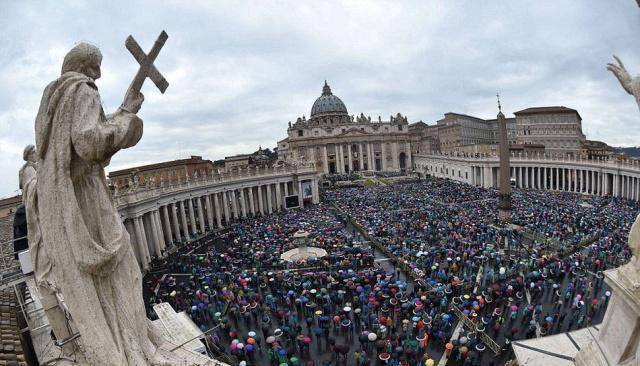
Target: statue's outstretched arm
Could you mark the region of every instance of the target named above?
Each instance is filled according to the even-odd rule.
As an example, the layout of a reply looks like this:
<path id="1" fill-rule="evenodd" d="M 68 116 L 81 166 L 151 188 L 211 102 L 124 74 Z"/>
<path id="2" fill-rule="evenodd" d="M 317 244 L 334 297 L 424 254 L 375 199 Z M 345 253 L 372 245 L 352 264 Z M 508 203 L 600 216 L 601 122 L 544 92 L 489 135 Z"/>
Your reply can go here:
<path id="1" fill-rule="evenodd" d="M 633 81 L 631 77 L 621 61 L 617 56 L 613 55 L 614 59 L 616 60 L 617 64 L 609 63 L 607 65 L 607 69 L 613 73 L 617 78 L 623 87 L 629 94 L 634 95 L 633 88 Z"/>

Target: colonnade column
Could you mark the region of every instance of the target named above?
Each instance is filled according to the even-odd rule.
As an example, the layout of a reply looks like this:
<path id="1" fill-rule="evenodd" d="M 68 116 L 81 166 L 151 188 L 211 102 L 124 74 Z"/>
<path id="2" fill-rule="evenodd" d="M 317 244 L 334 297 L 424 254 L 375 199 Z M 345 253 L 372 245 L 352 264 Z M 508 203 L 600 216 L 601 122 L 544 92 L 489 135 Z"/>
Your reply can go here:
<path id="1" fill-rule="evenodd" d="M 211 231 L 214 229 L 213 212 L 213 208 L 211 202 L 211 198 L 209 194 L 205 194 L 205 203 L 207 214 L 207 223 Z"/>
<path id="2" fill-rule="evenodd" d="M 170 223 L 169 216 L 167 210 L 167 206 L 165 205 L 166 206 L 161 206 L 162 216 L 164 220 L 164 225 L 165 243 L 169 243 L 172 242 L 172 236 Z"/>
<path id="3" fill-rule="evenodd" d="M 263 186 L 259 185 L 257 187 L 257 196 L 259 207 L 260 214 L 263 215 L 266 213 L 265 211 L 263 199 L 262 194 L 262 187 Z"/>
<path id="4" fill-rule="evenodd" d="M 225 224 L 229 224 L 231 221 L 228 196 L 227 191 L 223 191 L 222 193 L 221 191 L 222 197 L 222 203 L 224 211 L 225 219 Z"/>
<path id="5" fill-rule="evenodd" d="M 272 195 L 271 184 L 267 184 L 266 187 L 267 199 L 267 203 L 268 211 L 270 214 L 273 213 L 274 209 L 273 210 Z"/>
<path id="6" fill-rule="evenodd" d="M 142 221 L 142 217 L 138 216 L 133 219 L 136 241 L 138 245 L 141 255 L 141 259 L 142 259 L 141 263 L 144 270 L 148 270 L 150 261 L 150 256 L 147 242 L 146 238 L 144 234 L 144 227 Z"/>
<path id="7" fill-rule="evenodd" d="M 239 198 L 241 215 L 244 218 L 248 217 L 247 216 L 247 206 L 245 202 L 245 199 L 244 188 L 239 188 L 241 189 L 238 189 Z"/>
<path id="8" fill-rule="evenodd" d="M 204 218 L 204 210 L 203 197 L 198 197 L 196 198 L 198 207 L 197 206 L 198 212 L 198 222 L 201 233 L 205 233 L 206 232 Z"/>
<path id="9" fill-rule="evenodd" d="M 255 216 L 256 212 L 254 201 L 253 192 L 253 187 L 248 187 L 249 205 L 250 210 L 251 214 Z M 326 147 L 325 148 L 326 150 Z"/>
<path id="10" fill-rule="evenodd" d="M 220 206 L 220 200 L 219 193 L 214 193 L 213 196 L 214 206 L 215 210 L 217 227 L 222 229 L 222 217 Z"/>
<path id="11" fill-rule="evenodd" d="M 173 225 L 174 231 L 173 229 L 174 239 L 175 239 L 174 243 L 181 241 L 181 237 L 179 224 L 177 214 L 177 208 L 175 207 L 175 203 L 171 203 L 170 206 L 171 216 L 173 220 Z"/>
<path id="12" fill-rule="evenodd" d="M 237 201 L 238 201 L 235 188 L 227 192 L 230 195 L 232 212 L 232 217 L 237 220 L 240 216 L 238 210 L 238 205 Z"/>
<path id="13" fill-rule="evenodd" d="M 186 216 L 186 212 L 184 204 L 184 200 L 179 202 L 179 207 L 181 215 L 182 227 L 182 231 L 184 235 L 187 240 L 191 237 L 189 229 L 189 227 Z"/>
<path id="14" fill-rule="evenodd" d="M 278 211 L 281 210 L 282 210 L 282 200 L 281 183 L 279 182 L 278 181 L 275 185 L 276 203 L 276 207 Z"/>
<path id="15" fill-rule="evenodd" d="M 194 212 L 193 199 L 191 196 L 187 201 L 188 207 L 189 219 L 190 225 L 189 225 L 191 236 L 196 236 L 197 234 L 196 221 Z"/>
<path id="16" fill-rule="evenodd" d="M 147 216 L 148 218 L 150 228 L 151 232 L 152 243 L 153 252 L 155 256 L 160 257 L 161 253 L 159 244 L 160 238 L 159 234 L 158 236 L 157 224 L 156 224 L 154 212 L 149 212 Z"/>

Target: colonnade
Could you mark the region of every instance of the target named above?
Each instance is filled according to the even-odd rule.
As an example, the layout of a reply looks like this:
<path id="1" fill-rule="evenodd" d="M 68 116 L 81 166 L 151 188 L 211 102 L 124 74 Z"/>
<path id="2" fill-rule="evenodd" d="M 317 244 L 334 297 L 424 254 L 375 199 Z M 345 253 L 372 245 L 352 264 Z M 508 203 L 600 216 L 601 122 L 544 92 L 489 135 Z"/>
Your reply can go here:
<path id="1" fill-rule="evenodd" d="M 627 165 L 621 166 L 615 162 L 581 160 L 574 160 L 563 164 L 557 160 L 549 159 L 543 159 L 528 161 L 519 159 L 511 162 L 510 177 L 512 184 L 520 188 L 571 192 L 602 196 L 606 195 L 640 201 L 640 166 Z M 443 156 L 414 156 L 415 170 L 426 175 L 448 178 L 487 188 L 497 188 L 500 176 L 500 170 L 497 158 L 489 157 L 485 159 Z"/>
<path id="2" fill-rule="evenodd" d="M 155 207 L 124 218 L 124 224 L 129 234 L 136 257 L 142 269 L 147 270 L 153 257 L 164 257 L 168 247 L 189 241 L 207 232 L 221 228 L 244 218 L 270 214 L 285 208 L 285 197 L 292 195 L 299 195 L 299 202 L 303 203 L 303 180 L 268 181 L 245 186 L 232 185 L 198 192 L 171 194 L 157 198 Z M 319 195 L 316 177 L 308 181 L 311 186 L 311 203 L 319 203 Z"/>

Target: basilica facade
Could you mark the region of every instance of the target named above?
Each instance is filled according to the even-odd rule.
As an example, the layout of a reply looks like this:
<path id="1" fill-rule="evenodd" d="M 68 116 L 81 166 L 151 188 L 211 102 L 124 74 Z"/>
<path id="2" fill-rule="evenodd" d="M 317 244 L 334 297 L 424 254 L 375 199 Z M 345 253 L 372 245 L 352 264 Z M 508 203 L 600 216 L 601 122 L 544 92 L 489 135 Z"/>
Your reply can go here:
<path id="1" fill-rule="evenodd" d="M 340 98 L 333 94 L 326 80 L 322 92 L 313 104 L 309 119 L 300 116 L 295 123 L 289 123 L 286 138 L 278 142 L 278 159 L 291 162 L 313 162 L 319 174 L 345 174 L 364 171 L 393 172 L 406 172 L 411 170 L 411 142 L 408 119 L 399 113 L 383 122 L 380 116 L 377 121 L 372 121 L 370 117 L 349 115 L 346 107 Z"/>

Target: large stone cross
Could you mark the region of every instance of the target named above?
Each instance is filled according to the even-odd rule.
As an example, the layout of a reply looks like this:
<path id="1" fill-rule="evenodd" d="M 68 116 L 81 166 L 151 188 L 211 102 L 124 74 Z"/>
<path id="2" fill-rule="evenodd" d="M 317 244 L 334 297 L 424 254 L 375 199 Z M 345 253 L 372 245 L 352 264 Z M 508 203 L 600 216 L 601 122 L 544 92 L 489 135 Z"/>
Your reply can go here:
<path id="1" fill-rule="evenodd" d="M 131 93 L 135 94 L 139 93 L 146 78 L 149 77 L 163 94 L 169 85 L 165 78 L 162 75 L 156 68 L 153 63 L 157 57 L 161 49 L 168 38 L 167 33 L 163 30 L 154 44 L 148 55 L 144 53 L 142 49 L 133 37 L 129 35 L 126 40 L 125 45 L 126 47 L 140 65 L 140 67 L 127 91 L 127 94 Z"/>

